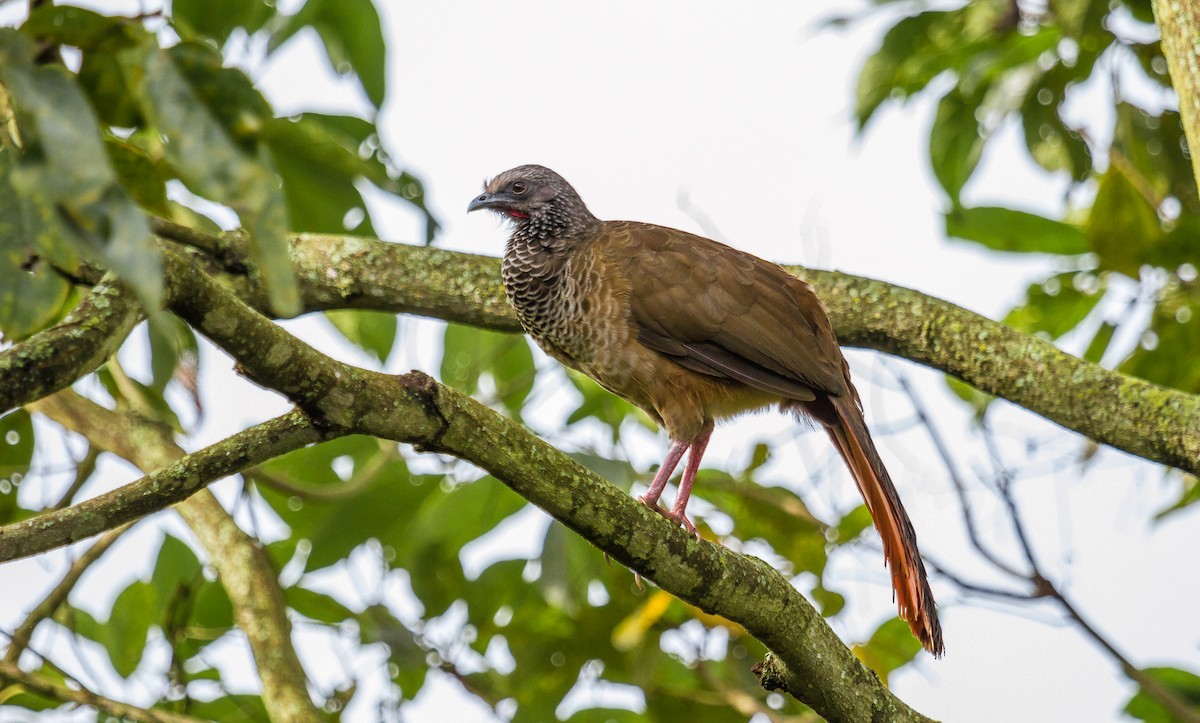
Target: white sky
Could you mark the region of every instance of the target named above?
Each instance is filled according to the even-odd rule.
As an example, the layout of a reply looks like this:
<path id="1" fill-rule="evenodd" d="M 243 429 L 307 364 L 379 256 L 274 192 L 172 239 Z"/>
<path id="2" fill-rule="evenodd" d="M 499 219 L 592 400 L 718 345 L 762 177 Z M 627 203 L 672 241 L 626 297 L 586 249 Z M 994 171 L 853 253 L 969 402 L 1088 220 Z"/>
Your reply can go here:
<path id="1" fill-rule="evenodd" d="M 424 180 L 430 202 L 444 227 L 439 246 L 499 255 L 506 231 L 488 215 L 463 213 L 484 178 L 522 162 L 549 165 L 573 183 L 598 217 L 648 221 L 705 232 L 678 204 L 681 192 L 710 220 L 725 241 L 769 259 L 833 268 L 901 283 L 997 318 L 1051 262 L 988 255 L 942 237 L 940 212 L 944 204 L 925 160 L 932 103 L 887 108 L 857 141 L 851 118 L 855 73 L 878 41 L 880 20 L 858 23 L 851 31 L 817 30 L 821 19 L 860 7 L 857 3 L 612 2 L 583 5 L 544 2 L 382 4 L 390 53 L 389 100 L 381 123 L 387 146 Z M 1105 451 L 1081 480 L 1073 469 L 1035 474 L 1019 486 L 1019 499 L 1041 558 L 1082 610 L 1136 664 L 1200 668 L 1193 600 L 1200 599 L 1195 509 L 1154 527 L 1149 516 L 1171 498 L 1157 468 Z M 1115 720 L 1133 688 L 1109 659 L 1047 605 L 1016 608 L 959 596 L 949 583 L 934 579 L 945 628 L 947 656 L 937 662 L 926 656 L 891 679 L 896 693 L 922 713 L 947 721 Z M 967 549 L 953 490 L 920 430 L 881 436 L 880 443 L 927 554 L 974 580 L 997 581 Z M 857 502 L 845 474 L 815 488 L 796 473 L 827 462 L 829 452 L 813 434 L 792 443 L 785 418 L 767 415 L 719 429 L 706 461 L 743 460 L 752 443 L 769 436 L 782 446 L 768 476 L 802 491 L 815 511 L 845 510 Z M 989 151 L 967 199 L 1054 212 L 1065 185 L 1032 169 L 1010 129 Z M 268 67 L 261 80 L 279 111 L 363 108 L 353 88 L 332 81 L 303 38 Z M 861 640 L 894 611 L 877 552 L 836 556 L 830 583 L 846 592 L 852 604 L 831 623 L 846 640 Z M 209 402 L 209 417 L 189 448 L 214 440 L 285 408 L 274 397 L 231 378 L 228 361 L 209 354 L 203 383 Z M 0 625 L 7 629 L 59 574 L 68 557 L 60 555 L 0 567 L 0 589 L 17 591 L 0 602 Z M 961 448 L 966 473 L 986 462 L 962 409 L 943 393 L 939 375 L 899 365 L 916 379 L 944 434 Z M 874 354 L 851 355 L 872 423 L 901 422 L 910 415 L 906 401 L 873 381 L 890 379 Z M 442 679 L 407 710 L 407 721 L 444 721 L 448 706 L 463 706 L 457 721 L 493 721 Z M 1041 436 L 1060 454 L 1083 442 L 1027 415 L 1004 414 L 1002 427 L 1016 450 L 1026 435 Z M 411 212 L 378 207 L 375 227 L 388 239 L 410 243 L 421 238 Z M 981 527 L 994 538 L 1010 541 L 1003 513 L 980 494 Z M 436 370 L 437 354 L 424 346 L 407 350 L 390 368 Z M 288 325 L 342 358 L 361 360 L 308 321 Z M 644 470 L 666 449 L 664 439 L 635 444 L 634 457 Z M 158 546 L 149 529 L 121 545 L 122 556 Z M 328 678 L 321 650 L 301 650 L 317 678 Z M 421 324 L 409 339 L 431 340 L 437 324 Z M 224 500 L 232 500 L 237 484 L 227 481 L 218 486 Z M 116 482 L 131 475 L 113 464 Z"/>

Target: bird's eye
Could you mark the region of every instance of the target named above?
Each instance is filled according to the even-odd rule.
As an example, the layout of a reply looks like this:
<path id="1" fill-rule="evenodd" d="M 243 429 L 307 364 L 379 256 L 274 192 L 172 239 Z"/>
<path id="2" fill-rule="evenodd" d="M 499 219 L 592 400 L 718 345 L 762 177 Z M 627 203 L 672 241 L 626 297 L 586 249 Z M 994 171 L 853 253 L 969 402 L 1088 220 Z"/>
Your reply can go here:
<path id="1" fill-rule="evenodd" d="M 526 183 L 522 181 L 517 181 L 512 184 L 511 189 L 514 194 L 524 194 L 528 188 Z"/>

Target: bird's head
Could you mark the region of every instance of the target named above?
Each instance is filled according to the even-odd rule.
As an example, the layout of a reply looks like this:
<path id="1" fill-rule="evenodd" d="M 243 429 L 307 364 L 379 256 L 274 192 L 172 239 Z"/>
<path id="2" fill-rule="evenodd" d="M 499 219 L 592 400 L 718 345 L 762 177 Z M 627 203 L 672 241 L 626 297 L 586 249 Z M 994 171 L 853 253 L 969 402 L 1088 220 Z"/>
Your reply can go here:
<path id="1" fill-rule="evenodd" d="M 558 174 L 550 169 L 539 165 L 524 165 L 503 172 L 485 184 L 484 192 L 470 202 L 468 212 L 484 209 L 492 210 L 516 222 L 519 229 L 523 228 L 541 237 L 566 237 L 589 229 L 598 222 L 569 183 Z"/>

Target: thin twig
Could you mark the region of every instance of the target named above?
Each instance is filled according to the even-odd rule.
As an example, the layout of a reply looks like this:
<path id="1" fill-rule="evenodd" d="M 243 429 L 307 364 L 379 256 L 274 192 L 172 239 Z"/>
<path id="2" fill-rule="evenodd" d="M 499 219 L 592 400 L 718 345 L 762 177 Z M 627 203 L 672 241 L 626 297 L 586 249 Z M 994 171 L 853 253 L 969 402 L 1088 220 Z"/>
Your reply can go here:
<path id="1" fill-rule="evenodd" d="M 1027 576 L 1003 561 L 985 546 L 974 519 L 973 510 L 967 491 L 965 482 L 959 472 L 951 452 L 922 400 L 906 375 L 896 370 L 885 361 L 884 365 L 892 374 L 896 380 L 900 389 L 908 398 L 920 423 L 926 430 L 952 482 L 959 500 L 963 520 L 970 542 L 975 549 L 996 568 L 1015 578 L 1025 580 Z"/>
<path id="2" fill-rule="evenodd" d="M 44 620 L 50 618 L 67 598 L 74 587 L 86 570 L 102 556 L 134 523 L 130 523 L 104 533 L 90 548 L 74 561 L 61 581 L 55 587 L 27 616 L 11 635 L 11 642 L 4 656 L 4 661 L 16 664 L 22 652 L 26 649 L 37 626 Z"/>
<path id="3" fill-rule="evenodd" d="M 38 674 L 24 672 L 14 663 L 6 660 L 0 662 L 0 679 L 18 685 L 31 692 L 55 700 L 83 705 L 123 720 L 128 720 L 140 723 L 201 723 L 201 719 L 162 710 L 142 708 L 101 696 L 75 682 L 75 687 L 54 681 Z"/>

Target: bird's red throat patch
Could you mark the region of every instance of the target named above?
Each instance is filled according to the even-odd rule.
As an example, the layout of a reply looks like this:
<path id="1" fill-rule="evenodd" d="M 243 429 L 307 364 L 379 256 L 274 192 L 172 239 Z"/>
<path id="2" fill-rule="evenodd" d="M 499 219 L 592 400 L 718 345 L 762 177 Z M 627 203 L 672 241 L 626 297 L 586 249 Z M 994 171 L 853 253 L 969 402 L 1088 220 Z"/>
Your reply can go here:
<path id="1" fill-rule="evenodd" d="M 526 219 L 530 216 L 526 213 L 512 209 L 504 209 L 505 213 L 509 215 L 511 218 L 518 219 Z"/>

